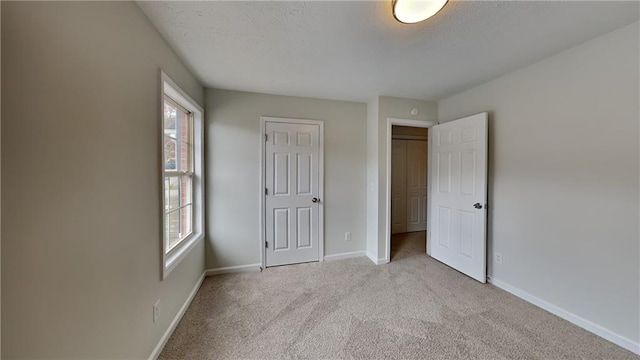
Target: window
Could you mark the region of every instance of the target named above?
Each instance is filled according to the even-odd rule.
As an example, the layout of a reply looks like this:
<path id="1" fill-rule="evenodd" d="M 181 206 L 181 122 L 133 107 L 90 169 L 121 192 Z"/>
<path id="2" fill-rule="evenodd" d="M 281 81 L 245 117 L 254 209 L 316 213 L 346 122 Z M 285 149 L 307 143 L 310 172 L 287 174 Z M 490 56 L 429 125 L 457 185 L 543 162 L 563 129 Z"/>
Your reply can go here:
<path id="1" fill-rule="evenodd" d="M 163 201 L 162 212 L 163 234 L 162 241 L 163 279 L 175 267 L 194 245 L 204 237 L 203 228 L 203 152 L 202 109 L 171 81 L 166 74 L 162 73 L 162 127 L 162 177 Z"/>
<path id="2" fill-rule="evenodd" d="M 165 245 L 165 252 L 169 252 L 192 234 L 193 224 L 193 138 L 192 134 L 193 128 L 193 114 L 180 105 L 166 94 L 164 100 L 164 120 L 163 124 L 164 140 L 164 218 L 166 240 Z"/>

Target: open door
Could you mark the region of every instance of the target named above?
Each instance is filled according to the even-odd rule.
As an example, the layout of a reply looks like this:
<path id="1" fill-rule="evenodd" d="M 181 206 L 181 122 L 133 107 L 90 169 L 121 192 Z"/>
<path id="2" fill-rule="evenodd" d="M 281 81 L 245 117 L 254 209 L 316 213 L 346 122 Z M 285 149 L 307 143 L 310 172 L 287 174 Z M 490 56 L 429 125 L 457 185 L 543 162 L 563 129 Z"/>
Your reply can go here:
<path id="1" fill-rule="evenodd" d="M 487 165 L 488 121 L 487 113 L 482 113 L 434 126 L 430 129 L 431 157 L 431 203 L 429 214 L 431 232 L 430 236 L 432 257 L 461 272 L 483 283 L 486 282 Z"/>

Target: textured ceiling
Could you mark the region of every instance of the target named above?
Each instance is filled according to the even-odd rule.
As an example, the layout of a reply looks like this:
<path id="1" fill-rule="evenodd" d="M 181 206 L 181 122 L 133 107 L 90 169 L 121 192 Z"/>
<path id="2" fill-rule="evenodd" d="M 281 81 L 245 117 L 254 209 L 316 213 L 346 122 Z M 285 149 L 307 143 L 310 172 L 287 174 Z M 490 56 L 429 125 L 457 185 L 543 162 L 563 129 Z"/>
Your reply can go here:
<path id="1" fill-rule="evenodd" d="M 638 20 L 640 11 L 639 2 L 549 1 L 452 1 L 435 17 L 419 24 L 403 25 L 394 20 L 391 13 L 391 0 L 386 1 L 250 2 L 158 2 L 144 1 L 137 3 L 201 81 L 204 86 L 276 94 L 347 100 L 365 101 L 379 95 L 428 100 L 437 100 L 507 73 Z"/>

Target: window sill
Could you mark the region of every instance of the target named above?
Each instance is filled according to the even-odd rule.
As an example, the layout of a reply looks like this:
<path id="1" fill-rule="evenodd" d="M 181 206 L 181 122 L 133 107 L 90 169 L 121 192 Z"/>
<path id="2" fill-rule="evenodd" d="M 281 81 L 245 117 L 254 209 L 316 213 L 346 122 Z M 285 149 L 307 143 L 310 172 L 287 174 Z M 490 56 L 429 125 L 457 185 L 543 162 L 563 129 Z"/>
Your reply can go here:
<path id="1" fill-rule="evenodd" d="M 182 261 L 191 251 L 196 245 L 204 239 L 204 234 L 200 233 L 199 234 L 195 234 L 190 237 L 186 239 L 170 254 L 165 254 L 163 257 L 163 280 L 166 279 L 173 269 L 177 267 Z"/>

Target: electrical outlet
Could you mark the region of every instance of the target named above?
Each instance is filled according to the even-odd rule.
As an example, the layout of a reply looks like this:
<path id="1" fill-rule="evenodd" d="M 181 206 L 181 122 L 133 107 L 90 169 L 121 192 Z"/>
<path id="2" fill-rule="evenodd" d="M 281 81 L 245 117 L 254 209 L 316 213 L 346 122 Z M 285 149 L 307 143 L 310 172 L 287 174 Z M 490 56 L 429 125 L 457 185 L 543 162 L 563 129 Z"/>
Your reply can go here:
<path id="1" fill-rule="evenodd" d="M 158 299 L 156 303 L 153 306 L 153 323 L 155 323 L 158 321 L 160 314 L 160 300 Z"/>
<path id="2" fill-rule="evenodd" d="M 503 258 L 501 253 L 496 253 L 495 256 L 495 262 L 498 264 L 502 264 L 503 262 Z"/>
<path id="3" fill-rule="evenodd" d="M 345 241 L 351 241 L 351 232 L 345 232 Z"/>

